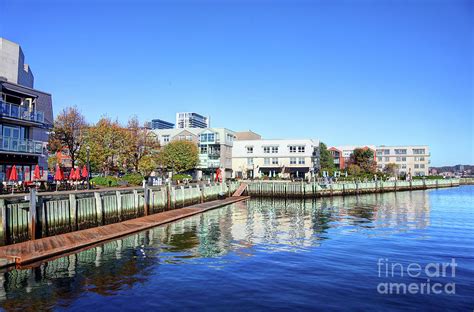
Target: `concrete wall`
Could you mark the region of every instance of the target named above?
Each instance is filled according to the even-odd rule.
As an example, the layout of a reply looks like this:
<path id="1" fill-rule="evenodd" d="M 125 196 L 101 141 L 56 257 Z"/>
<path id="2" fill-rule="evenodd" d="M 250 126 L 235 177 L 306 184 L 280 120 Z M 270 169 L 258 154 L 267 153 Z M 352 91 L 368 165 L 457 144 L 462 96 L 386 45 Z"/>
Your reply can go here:
<path id="1" fill-rule="evenodd" d="M 20 46 L 17 44 L 3 38 L 0 38 L 0 76 L 6 77 L 8 81 L 13 83 L 22 85 L 33 89 L 34 83 L 34 77 L 32 72 L 28 65 L 24 64 L 24 56 Z"/>

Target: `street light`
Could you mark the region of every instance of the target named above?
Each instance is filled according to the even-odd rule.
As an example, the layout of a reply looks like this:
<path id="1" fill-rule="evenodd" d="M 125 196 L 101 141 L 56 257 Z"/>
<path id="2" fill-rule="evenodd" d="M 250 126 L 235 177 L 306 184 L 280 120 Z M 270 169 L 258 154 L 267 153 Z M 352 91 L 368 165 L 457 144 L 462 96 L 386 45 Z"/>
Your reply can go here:
<path id="1" fill-rule="evenodd" d="M 91 176 L 90 169 L 90 146 L 87 146 L 86 149 L 87 166 L 87 172 L 88 170 L 87 179 L 87 187 L 89 191 L 90 189 L 90 174 Z"/>

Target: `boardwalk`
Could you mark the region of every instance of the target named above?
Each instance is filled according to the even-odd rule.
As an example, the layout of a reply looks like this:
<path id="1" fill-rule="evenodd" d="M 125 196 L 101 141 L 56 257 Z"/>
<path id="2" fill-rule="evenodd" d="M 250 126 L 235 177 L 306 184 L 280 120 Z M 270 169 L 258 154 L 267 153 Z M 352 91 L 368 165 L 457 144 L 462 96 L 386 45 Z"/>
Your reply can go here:
<path id="1" fill-rule="evenodd" d="M 69 252 L 89 248 L 96 244 L 130 234 L 197 214 L 212 209 L 247 199 L 248 195 L 247 196 L 232 197 L 221 200 L 217 200 L 191 206 L 184 208 L 171 210 L 122 222 L 59 235 L 21 243 L 0 247 L 0 267 L 12 265 L 24 265 L 60 255 Z"/>

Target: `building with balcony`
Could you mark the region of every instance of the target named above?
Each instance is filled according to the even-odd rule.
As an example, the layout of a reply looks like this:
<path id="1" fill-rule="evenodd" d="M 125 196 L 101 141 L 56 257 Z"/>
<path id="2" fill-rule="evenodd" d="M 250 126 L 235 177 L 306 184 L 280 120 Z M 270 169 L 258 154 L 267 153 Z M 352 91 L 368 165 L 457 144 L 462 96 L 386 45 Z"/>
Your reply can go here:
<path id="1" fill-rule="evenodd" d="M 376 160 L 375 153 L 376 155 L 376 149 L 374 145 L 368 145 L 366 146 L 337 146 L 328 148 L 328 150 L 331 154 L 332 155 L 334 160 L 334 164 L 337 169 L 342 170 L 346 169 L 350 161 L 350 158 L 354 150 L 358 148 L 365 149 L 369 149 L 373 152 L 374 156 L 374 160 Z"/>
<path id="2" fill-rule="evenodd" d="M 5 39 L 0 38 L 0 155 L 0 179 L 4 181 L 8 180 L 8 174 L 12 166 L 16 164 L 19 180 L 27 181 L 31 180 L 35 165 L 39 164 L 45 180 L 47 176 L 47 160 L 48 154 L 46 148 L 48 140 L 48 132 L 53 123 L 52 99 L 50 94 L 33 88 L 34 79 L 29 66 L 24 64 L 24 57 L 19 45 Z"/>
<path id="3" fill-rule="evenodd" d="M 199 179 L 214 179 L 216 170 L 219 168 L 224 172 L 224 178 L 232 178 L 232 149 L 235 136 L 235 132 L 225 128 L 185 128 L 183 129 L 177 128 L 175 129 L 156 129 L 152 131 L 157 135 L 160 145 L 163 146 L 173 141 L 182 140 L 193 142 L 198 146 L 199 152 L 199 164 L 194 173 L 194 178 Z"/>
<path id="4" fill-rule="evenodd" d="M 176 113 L 176 128 L 181 128 L 179 129 L 188 128 L 206 128 L 210 127 L 210 122 L 209 117 L 206 117 L 194 112 L 178 112 L 180 113 Z"/>
<path id="5" fill-rule="evenodd" d="M 310 139 L 284 139 L 270 140 L 266 139 L 236 140 L 232 150 L 232 167 L 235 178 L 245 178 L 249 179 L 263 177 L 300 178 L 311 179 L 319 170 L 319 141 Z"/>
<path id="6" fill-rule="evenodd" d="M 430 157 L 429 146 L 426 145 L 414 146 L 409 145 L 405 146 L 377 146 L 376 151 L 377 170 L 383 171 L 386 165 L 390 163 L 396 164 L 398 168 L 398 175 L 424 176 L 429 174 Z"/>
<path id="7" fill-rule="evenodd" d="M 153 119 L 151 122 L 151 129 L 173 129 L 175 125 L 172 123 L 159 119 Z"/>

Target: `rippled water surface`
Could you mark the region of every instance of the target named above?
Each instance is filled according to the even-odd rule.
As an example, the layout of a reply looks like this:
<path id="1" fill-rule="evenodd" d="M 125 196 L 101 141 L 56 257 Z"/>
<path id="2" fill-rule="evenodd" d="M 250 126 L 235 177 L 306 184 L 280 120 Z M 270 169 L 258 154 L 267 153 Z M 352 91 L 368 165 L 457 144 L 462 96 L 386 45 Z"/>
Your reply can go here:
<path id="1" fill-rule="evenodd" d="M 458 188 L 329 198 L 312 201 L 264 199 L 254 199 L 224 207 L 75 254 L 47 262 L 38 267 L 5 271 L 0 274 L 0 307 L 6 310 L 34 311 L 39 310 L 139 310 L 143 311 L 179 309 L 212 310 L 286 310 L 290 308 L 302 310 L 459 310 L 474 311 L 474 186 L 463 186 Z M 414 284 L 427 283 L 426 273 L 416 277 L 400 276 L 400 270 L 384 271 L 385 265 L 394 263 L 405 268 L 414 263 L 421 267 L 450 262 L 454 257 L 456 265 L 454 277 L 449 269 L 446 276 L 432 276 L 428 283 L 455 284 L 455 293 L 427 294 L 389 294 L 381 292 L 380 285 L 386 283 Z"/>

